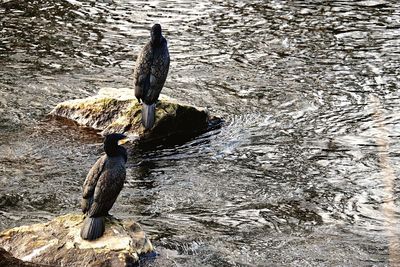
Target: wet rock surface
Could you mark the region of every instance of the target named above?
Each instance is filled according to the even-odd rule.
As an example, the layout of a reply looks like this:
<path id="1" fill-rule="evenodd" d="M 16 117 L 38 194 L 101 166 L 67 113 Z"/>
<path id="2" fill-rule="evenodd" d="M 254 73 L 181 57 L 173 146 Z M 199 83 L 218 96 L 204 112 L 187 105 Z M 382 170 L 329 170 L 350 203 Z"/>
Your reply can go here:
<path id="1" fill-rule="evenodd" d="M 106 220 L 106 231 L 102 237 L 94 241 L 87 241 L 80 238 L 80 230 L 84 217 L 83 215 L 70 214 L 58 217 L 46 223 L 18 227 L 0 232 L 0 247 L 5 249 L 0 251 L 0 262 L 10 266 L 41 266 L 40 264 L 55 266 L 128 266 L 139 261 L 139 256 L 153 251 L 153 246 L 138 223 L 130 220 L 122 221 L 109 216 Z"/>
<path id="2" fill-rule="evenodd" d="M 156 140 L 187 136 L 192 136 L 207 130 L 213 124 L 221 119 L 210 117 L 206 110 L 189 105 L 179 103 L 175 100 L 163 95 L 161 95 L 156 108 L 156 122 L 152 129 L 146 131 L 141 123 L 141 105 L 135 97 L 132 89 L 126 88 L 113 88 L 109 87 L 100 89 L 97 95 L 82 99 L 71 100 L 60 103 L 51 111 L 50 115 L 58 117 L 70 119 L 81 125 L 95 129 L 100 130 L 102 134 L 106 134 L 116 132 L 129 134 L 137 136 L 141 140 Z"/>

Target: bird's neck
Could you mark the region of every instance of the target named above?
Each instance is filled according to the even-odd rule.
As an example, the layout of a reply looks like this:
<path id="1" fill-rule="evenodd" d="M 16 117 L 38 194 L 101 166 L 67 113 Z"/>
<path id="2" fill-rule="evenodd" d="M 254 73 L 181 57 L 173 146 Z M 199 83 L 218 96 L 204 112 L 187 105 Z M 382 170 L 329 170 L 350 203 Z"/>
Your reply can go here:
<path id="1" fill-rule="evenodd" d="M 119 148 L 120 146 L 116 144 L 105 144 L 104 146 L 104 150 L 107 155 L 107 156 L 112 157 L 113 157 L 117 156 L 119 152 Z"/>
<path id="2" fill-rule="evenodd" d="M 105 152 L 108 157 L 116 157 L 121 156 L 125 159 L 125 163 L 127 160 L 127 152 L 125 148 L 121 146 L 117 145 L 116 147 L 115 145 L 113 146 L 105 145 L 104 148 Z"/>
<path id="3" fill-rule="evenodd" d="M 154 48 L 158 48 L 162 46 L 164 39 L 165 41 L 164 37 L 162 37 L 158 40 L 151 40 L 151 46 Z"/>

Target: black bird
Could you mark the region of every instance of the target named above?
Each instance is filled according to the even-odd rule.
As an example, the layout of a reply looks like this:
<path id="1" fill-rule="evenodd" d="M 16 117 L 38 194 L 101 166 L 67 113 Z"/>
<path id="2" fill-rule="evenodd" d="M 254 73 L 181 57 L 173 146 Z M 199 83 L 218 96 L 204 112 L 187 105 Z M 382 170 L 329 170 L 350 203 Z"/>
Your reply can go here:
<path id="1" fill-rule="evenodd" d="M 155 106 L 168 74 L 170 60 L 168 48 L 166 39 L 162 35 L 161 24 L 154 24 L 151 30 L 151 39 L 143 48 L 137 59 L 134 71 L 134 75 L 135 95 L 139 102 L 143 101 L 142 108 L 142 123 L 145 128 L 149 129 L 153 127 L 155 120 Z"/>
<path id="2" fill-rule="evenodd" d="M 126 142 L 128 139 L 124 134 L 110 134 L 105 137 L 104 148 L 106 154 L 100 157 L 90 170 L 83 185 L 83 191 L 81 205 L 82 210 L 86 215 L 80 234 L 83 239 L 89 240 L 93 240 L 102 236 L 105 230 L 105 226 L 104 217 L 108 215 L 108 212 L 112 207 L 123 187 L 126 176 L 126 169 L 125 165 L 127 161 L 127 152 L 125 148 L 119 145 Z"/>

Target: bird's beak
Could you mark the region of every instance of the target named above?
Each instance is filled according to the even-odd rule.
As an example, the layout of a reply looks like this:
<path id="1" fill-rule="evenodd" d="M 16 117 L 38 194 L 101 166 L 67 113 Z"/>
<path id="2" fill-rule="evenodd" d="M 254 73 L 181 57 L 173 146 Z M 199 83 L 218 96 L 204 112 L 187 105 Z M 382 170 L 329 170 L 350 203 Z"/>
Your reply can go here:
<path id="1" fill-rule="evenodd" d="M 129 141 L 130 139 L 127 137 L 118 141 L 118 145 L 122 145 Z"/>

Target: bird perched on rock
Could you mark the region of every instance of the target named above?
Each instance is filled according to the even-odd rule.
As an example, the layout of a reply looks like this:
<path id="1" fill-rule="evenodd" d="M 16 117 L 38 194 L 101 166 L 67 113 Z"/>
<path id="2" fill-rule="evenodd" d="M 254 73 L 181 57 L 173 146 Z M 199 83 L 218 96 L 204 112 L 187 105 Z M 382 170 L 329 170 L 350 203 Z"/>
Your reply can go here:
<path id="1" fill-rule="evenodd" d="M 151 30 L 151 39 L 143 48 L 137 59 L 134 71 L 134 75 L 135 95 L 139 102 L 143 100 L 142 109 L 142 123 L 146 130 L 153 127 L 155 120 L 155 106 L 168 74 L 170 60 L 168 48 L 166 39 L 162 35 L 161 24 L 154 24 Z"/>
<path id="2" fill-rule="evenodd" d="M 110 134 L 105 137 L 104 144 L 104 149 L 106 154 L 99 158 L 89 171 L 83 186 L 83 191 L 81 204 L 82 210 L 86 215 L 80 234 L 83 239 L 89 240 L 93 240 L 102 236 L 105 230 L 105 218 L 112 207 L 123 187 L 126 175 L 127 150 L 120 145 L 125 143 L 128 139 L 124 134 Z"/>

